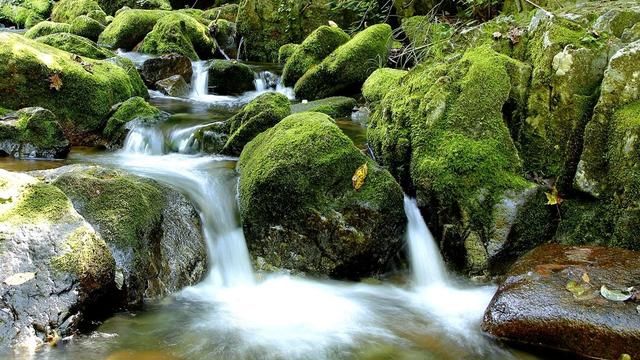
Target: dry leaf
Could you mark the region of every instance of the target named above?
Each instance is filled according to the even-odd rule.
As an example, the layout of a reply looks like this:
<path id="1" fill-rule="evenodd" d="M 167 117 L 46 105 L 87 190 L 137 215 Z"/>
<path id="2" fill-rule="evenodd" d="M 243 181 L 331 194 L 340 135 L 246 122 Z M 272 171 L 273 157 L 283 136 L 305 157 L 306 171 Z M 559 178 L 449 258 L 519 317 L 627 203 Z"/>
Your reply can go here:
<path id="1" fill-rule="evenodd" d="M 365 163 L 357 169 L 354 174 L 352 178 L 352 183 L 355 190 L 357 191 L 363 186 L 368 173 L 368 168 L 367 163 Z"/>
<path id="2" fill-rule="evenodd" d="M 4 280 L 4 283 L 11 286 L 15 286 L 20 285 L 34 278 L 36 273 L 32 272 L 26 272 L 24 273 L 17 273 L 11 276 L 10 276 Z"/>
<path id="3" fill-rule="evenodd" d="M 564 200 L 559 194 L 557 188 L 554 186 L 551 193 L 545 192 L 547 199 L 548 200 L 546 204 L 549 205 L 560 205 Z"/>
<path id="4" fill-rule="evenodd" d="M 55 73 L 49 77 L 50 85 L 50 89 L 54 89 L 59 92 L 63 84 L 59 74 Z"/>
<path id="5" fill-rule="evenodd" d="M 590 283 L 590 279 L 589 275 L 585 272 L 582 276 L 582 280 L 586 283 Z"/>
<path id="6" fill-rule="evenodd" d="M 600 294 L 606 299 L 611 301 L 622 302 L 626 301 L 632 298 L 633 294 L 633 288 L 629 288 L 625 290 L 609 289 L 603 284 L 600 290 Z"/>

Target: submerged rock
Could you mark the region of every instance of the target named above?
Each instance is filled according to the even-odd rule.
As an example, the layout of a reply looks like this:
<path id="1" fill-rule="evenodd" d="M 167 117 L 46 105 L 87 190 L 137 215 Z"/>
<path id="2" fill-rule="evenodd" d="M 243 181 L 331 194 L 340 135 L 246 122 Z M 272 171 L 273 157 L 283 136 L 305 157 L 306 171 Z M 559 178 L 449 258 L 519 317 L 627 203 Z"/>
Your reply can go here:
<path id="1" fill-rule="evenodd" d="M 291 104 L 291 113 L 308 112 L 318 112 L 326 114 L 333 118 L 346 117 L 350 117 L 356 106 L 356 100 L 352 98 L 336 96 L 337 97 L 332 97 L 303 103 Z"/>
<path id="2" fill-rule="evenodd" d="M 0 116 L 0 154 L 8 155 L 18 158 L 65 158 L 70 149 L 69 141 L 65 137 L 61 127 L 56 120 L 56 116 L 50 111 L 43 108 L 34 107 L 32 108 L 25 108 L 5 116 Z"/>
<path id="3" fill-rule="evenodd" d="M 112 62 L 75 57 L 70 53 L 26 38 L 16 34 L 0 32 L 0 78 L 4 79 L 0 84 L 0 106 L 13 109 L 18 109 L 28 106 L 39 106 L 50 110 L 55 114 L 67 137 L 74 144 L 92 144 L 96 143 L 104 125 L 103 121 L 110 111 L 112 106 L 133 96 L 148 97 L 148 93 L 138 73 L 127 67 L 124 61 L 118 62 L 122 67 Z"/>
<path id="4" fill-rule="evenodd" d="M 239 195 L 242 221 L 251 255 L 263 258 L 273 266 L 344 278 L 357 278 L 382 271 L 389 260 L 401 247 L 406 221 L 403 209 L 403 197 L 401 189 L 388 172 L 379 167 L 360 152 L 327 115 L 308 112 L 291 115 L 258 136 L 244 148 L 237 167 L 240 174 Z M 362 188 L 354 190 L 352 179 L 356 170 L 366 163 L 369 168 Z"/>
<path id="5" fill-rule="evenodd" d="M 378 24 L 370 27 L 355 35 L 352 39 L 335 50 L 318 65 L 311 68 L 296 82 L 294 87 L 297 98 L 313 100 L 351 91 L 356 92 L 373 71 L 381 64 L 386 64 L 388 55 L 390 41 L 392 40 L 391 27 L 386 24 Z"/>
<path id="6" fill-rule="evenodd" d="M 201 233 L 198 214 L 188 200 L 181 194 L 154 181 L 122 172 L 98 167 L 77 165 L 64 167 L 42 173 L 46 180 L 62 190 L 71 200 L 74 206 L 105 240 L 115 259 L 117 286 L 126 293 L 126 301 L 132 305 L 140 305 L 144 298 L 157 298 L 198 282 L 206 271 L 206 247 Z"/>
<path id="7" fill-rule="evenodd" d="M 188 95 L 190 87 L 181 75 L 174 75 L 170 77 L 156 82 L 155 87 L 161 92 L 166 95 L 174 97 L 180 97 Z"/>
<path id="8" fill-rule="evenodd" d="M 28 175 L 8 172 L 0 169 L 0 196 L 3 200 L 0 204 L 0 275 L 0 348 L 14 347 L 15 352 L 32 353 L 36 347 L 45 343 L 47 336 L 56 334 L 63 337 L 73 334 L 79 327 L 88 325 L 113 309 L 115 305 L 111 298 L 115 291 L 115 263 L 104 240 L 76 211 L 67 197 L 56 187 L 41 182 Z"/>
<path id="9" fill-rule="evenodd" d="M 173 54 L 168 54 L 146 60 L 143 64 L 140 73 L 147 86 L 153 87 L 157 81 L 165 79 L 175 75 L 181 75 L 185 81 L 190 82 L 193 74 L 191 60 L 182 54 Z"/>
<path id="10" fill-rule="evenodd" d="M 144 53 L 163 55 L 161 54 L 177 53 L 186 56 L 192 60 L 207 59 L 212 57 L 215 49 L 215 43 L 210 35 L 207 27 L 192 17 L 181 13 L 171 12 L 157 20 L 151 31 L 144 38 L 138 50 Z"/>
<path id="11" fill-rule="evenodd" d="M 209 70 L 208 85 L 215 94 L 224 95 L 238 95 L 248 91 L 255 90 L 255 75 L 252 69 L 248 66 L 242 63 L 236 61 L 222 60 L 214 60 L 210 63 Z"/>
<path id="12" fill-rule="evenodd" d="M 545 245 L 530 252 L 513 265 L 490 304 L 484 316 L 483 329 L 491 335 L 512 342 L 546 347 L 575 353 L 582 357 L 593 358 L 620 359 L 622 354 L 627 354 L 632 358 L 640 357 L 640 318 L 634 302 L 618 302 L 605 299 L 599 292 L 603 285 L 611 289 L 624 289 L 637 285 L 640 278 L 640 253 L 615 248 L 587 247 L 575 247 L 556 245 Z"/>
<path id="13" fill-rule="evenodd" d="M 74 54 L 100 60 L 117 56 L 112 51 L 98 46 L 92 41 L 84 37 L 68 33 L 56 33 L 37 38 L 36 41 L 43 43 L 68 52 Z"/>

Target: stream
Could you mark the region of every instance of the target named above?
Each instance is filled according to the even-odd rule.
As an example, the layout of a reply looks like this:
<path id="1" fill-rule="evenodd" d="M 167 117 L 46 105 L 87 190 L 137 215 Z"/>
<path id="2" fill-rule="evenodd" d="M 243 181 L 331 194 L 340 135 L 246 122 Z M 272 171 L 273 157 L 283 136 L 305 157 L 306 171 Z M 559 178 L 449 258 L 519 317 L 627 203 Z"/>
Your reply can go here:
<path id="1" fill-rule="evenodd" d="M 266 91 L 278 91 L 292 98 L 292 90 L 273 83 L 274 71 L 262 70 L 256 78 L 256 90 L 237 97 L 209 94 L 207 90 L 207 71 L 205 62 L 195 62 L 194 67 L 193 90 L 187 99 L 171 98 L 152 91 L 151 103 L 172 115 L 166 121 L 154 127 L 138 127 L 131 130 L 121 151 L 108 153 L 74 148 L 68 160 L 30 164 L 42 168 L 72 163 L 91 163 L 121 169 L 159 181 L 184 193 L 199 211 L 210 264 L 208 275 L 198 284 L 155 303 L 147 304 L 142 311 L 117 314 L 103 323 L 91 334 L 76 337 L 71 341 L 37 354 L 38 358 L 49 359 L 422 359 L 536 359 L 530 355 L 507 348 L 482 334 L 480 324 L 484 311 L 496 288 L 491 285 L 474 285 L 447 272 L 437 246 L 414 200 L 405 196 L 404 209 L 408 219 L 406 242 L 412 272 L 405 281 L 377 281 L 354 283 L 304 278 L 285 273 L 266 273 L 254 272 L 241 227 L 237 205 L 235 158 L 198 154 L 193 134 L 199 127 L 227 118 L 251 99 Z M 340 119 L 341 128 L 362 148 L 365 128 L 347 119 Z M 19 166 L 7 159 L 0 167 L 21 170 Z"/>

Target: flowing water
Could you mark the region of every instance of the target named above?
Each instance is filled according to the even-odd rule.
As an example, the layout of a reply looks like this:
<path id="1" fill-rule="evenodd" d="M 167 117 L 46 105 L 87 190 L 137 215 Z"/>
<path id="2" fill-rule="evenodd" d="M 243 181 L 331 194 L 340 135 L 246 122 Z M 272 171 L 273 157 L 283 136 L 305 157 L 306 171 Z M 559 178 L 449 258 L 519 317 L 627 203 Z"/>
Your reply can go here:
<path id="1" fill-rule="evenodd" d="M 37 356 L 46 359 L 413 359 L 467 359 L 524 358 L 529 356 L 506 349 L 483 336 L 479 327 L 483 312 L 496 287 L 468 285 L 448 274 L 436 244 L 413 199 L 405 198 L 404 206 L 408 221 L 407 240 L 412 279 L 405 284 L 377 283 L 352 283 L 294 277 L 285 273 L 254 273 L 239 219 L 236 195 L 237 179 L 234 158 L 197 154 L 197 144 L 190 140 L 198 128 L 228 114 L 228 110 L 269 89 L 287 93 L 291 90 L 269 84 L 270 75 L 261 73 L 257 80 L 258 90 L 233 98 L 207 94 L 205 63 L 194 63 L 193 93 L 186 99 L 168 99 L 155 93 L 153 103 L 166 110 L 179 109 L 164 123 L 149 127 L 138 127 L 130 131 L 122 151 L 111 153 L 77 155 L 73 161 L 119 168 L 162 182 L 183 192 L 194 204 L 200 215 L 210 263 L 208 275 L 200 283 L 148 306 L 141 312 L 119 314 L 107 320 L 92 334 L 78 337 L 56 348 L 46 349 Z"/>

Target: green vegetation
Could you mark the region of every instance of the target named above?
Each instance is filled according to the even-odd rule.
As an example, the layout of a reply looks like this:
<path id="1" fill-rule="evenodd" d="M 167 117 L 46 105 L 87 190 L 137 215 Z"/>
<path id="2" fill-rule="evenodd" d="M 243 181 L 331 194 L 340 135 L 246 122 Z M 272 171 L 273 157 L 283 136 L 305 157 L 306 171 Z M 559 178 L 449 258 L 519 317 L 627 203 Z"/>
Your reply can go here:
<path id="1" fill-rule="evenodd" d="M 96 20 L 102 24 L 106 23 L 106 15 L 96 0 L 60 0 L 55 5 L 51 14 L 51 19 L 56 22 L 71 23 L 73 20 L 82 15 L 87 15 Z"/>
<path id="2" fill-rule="evenodd" d="M 36 41 L 40 42 L 71 53 L 95 59 L 104 59 L 114 57 L 116 56 L 114 52 L 98 46 L 93 42 L 87 38 L 69 33 L 56 33 L 37 38 Z"/>
<path id="3" fill-rule="evenodd" d="M 161 17 L 154 26 L 151 32 L 146 35 L 139 50 L 144 53 L 159 54 L 177 53 L 188 57 L 193 60 L 212 57 L 215 49 L 215 44 L 210 35 L 207 27 L 190 16 L 174 12 Z"/>
<path id="4" fill-rule="evenodd" d="M 97 41 L 99 36 L 105 28 L 105 26 L 96 20 L 86 15 L 81 15 L 73 20 L 71 23 L 71 33 L 84 37 L 92 41 Z"/>
<path id="5" fill-rule="evenodd" d="M 374 103 L 382 100 L 388 91 L 398 85 L 400 80 L 407 74 L 407 71 L 397 69 L 381 68 L 373 72 L 366 80 L 362 87 L 362 92 L 365 99 L 370 103 Z"/>
<path id="6" fill-rule="evenodd" d="M 71 32 L 71 25 L 64 23 L 59 23 L 48 21 L 43 21 L 30 28 L 24 35 L 24 36 L 28 38 L 33 39 L 44 36 L 57 33 L 67 33 Z"/>
<path id="7" fill-rule="evenodd" d="M 103 132 L 104 136 L 110 141 L 123 141 L 126 134 L 125 131 L 125 125 L 131 121 L 150 121 L 157 120 L 161 114 L 159 110 L 145 101 L 145 99 L 138 97 L 132 97 L 119 105 L 117 110 L 115 112 L 108 120 Z"/>
<path id="8" fill-rule="evenodd" d="M 153 29 L 155 25 L 161 17 L 165 16 L 168 12 L 160 10 L 139 10 L 129 9 L 118 13 L 113 20 L 100 35 L 98 40 L 98 44 L 113 49 L 122 48 L 128 50 L 132 49 L 141 42 L 149 32 Z"/>
<path id="9" fill-rule="evenodd" d="M 348 97 L 330 97 L 324 99 L 312 101 L 305 103 L 299 103 L 291 105 L 291 113 L 310 112 L 317 112 L 326 114 L 333 118 L 346 117 L 350 117 L 353 110 L 356 106 L 356 100 Z"/>
<path id="10" fill-rule="evenodd" d="M 298 44 L 289 43 L 289 44 L 282 45 L 278 51 L 278 62 L 280 65 L 284 65 L 291 56 L 300 45 Z"/>

